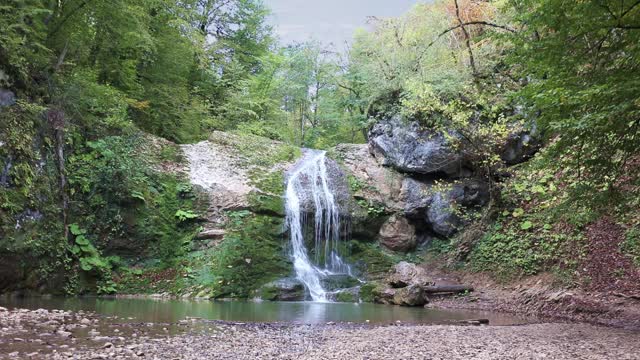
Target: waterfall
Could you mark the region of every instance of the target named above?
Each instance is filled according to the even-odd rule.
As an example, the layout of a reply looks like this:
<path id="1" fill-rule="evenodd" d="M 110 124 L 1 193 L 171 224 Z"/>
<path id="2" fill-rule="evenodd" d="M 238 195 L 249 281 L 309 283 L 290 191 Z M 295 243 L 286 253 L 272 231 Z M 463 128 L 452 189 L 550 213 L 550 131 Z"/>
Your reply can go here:
<path id="1" fill-rule="evenodd" d="M 308 150 L 306 155 L 289 176 L 286 188 L 286 223 L 289 230 L 294 269 L 299 280 L 303 282 L 309 291 L 314 301 L 326 301 L 326 292 L 322 286 L 321 279 L 326 276 L 334 274 L 351 274 L 351 268 L 340 258 L 338 249 L 341 233 L 341 220 L 339 208 L 330 187 L 330 182 L 327 175 L 326 156 L 325 151 Z M 305 243 L 305 229 L 308 224 L 307 214 L 312 212 L 314 219 L 314 240 L 315 264 L 311 261 Z M 313 211 L 308 207 L 313 204 Z"/>

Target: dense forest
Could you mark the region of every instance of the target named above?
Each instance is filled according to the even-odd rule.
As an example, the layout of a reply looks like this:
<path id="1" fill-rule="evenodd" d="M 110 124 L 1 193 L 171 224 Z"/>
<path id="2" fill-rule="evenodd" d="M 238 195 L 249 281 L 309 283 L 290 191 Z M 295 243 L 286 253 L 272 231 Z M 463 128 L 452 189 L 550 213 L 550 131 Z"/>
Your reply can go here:
<path id="1" fill-rule="evenodd" d="M 453 267 L 483 272 L 506 279 L 548 271 L 570 284 L 628 289 L 640 278 L 640 177 L 640 1 L 483 0 L 440 0 L 416 6 L 399 18 L 370 18 L 368 28 L 358 30 L 348 48 L 316 41 L 281 45 L 268 22 L 269 10 L 260 0 L 3 0 L 0 11 L 0 289 L 73 293 L 157 292 L 126 282 L 151 268 L 154 274 L 218 289 L 211 296 L 250 296 L 237 282 L 254 281 L 230 272 L 236 261 L 233 245 L 219 248 L 213 274 L 195 273 L 193 240 L 201 225 L 197 219 L 203 205 L 190 183 L 166 168 L 182 161 L 178 145 L 207 140 L 213 131 L 223 131 L 243 139 L 267 138 L 290 148 L 332 149 L 339 144 L 368 142 L 370 130 L 381 120 L 398 117 L 443 136 L 452 148 L 462 148 L 476 175 L 491 185 L 491 201 L 486 211 L 469 220 L 477 225 L 453 237 L 436 236 L 424 253 L 403 256 L 435 257 Z M 517 130 L 534 137 L 528 161 L 511 167 L 500 151 Z M 256 236 L 242 232 L 265 219 L 248 220 L 244 212 L 230 214 L 243 248 Z M 219 288 L 224 277 L 238 278 L 234 286 Z M 591 240 L 599 232 L 610 240 L 605 245 Z M 261 156 L 294 156 L 296 151 L 268 153 Z M 385 212 L 377 205 L 365 204 L 374 215 Z M 362 186 L 352 180 L 352 191 Z M 282 273 L 281 263 L 272 271 Z"/>

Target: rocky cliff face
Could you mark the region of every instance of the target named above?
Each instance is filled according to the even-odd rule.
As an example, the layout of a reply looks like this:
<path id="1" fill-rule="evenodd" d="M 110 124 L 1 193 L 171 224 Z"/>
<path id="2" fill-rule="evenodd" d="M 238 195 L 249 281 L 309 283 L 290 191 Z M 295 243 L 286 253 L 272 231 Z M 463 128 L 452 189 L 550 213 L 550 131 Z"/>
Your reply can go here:
<path id="1" fill-rule="evenodd" d="M 403 121 L 399 116 L 386 120 L 380 121 L 369 131 L 369 144 L 357 145 L 339 145 L 334 150 L 335 156 L 342 163 L 351 179 L 353 195 L 357 203 L 374 210 L 376 206 L 381 209 L 378 213 L 383 219 L 368 223 L 369 231 L 383 247 L 396 252 L 409 252 L 434 237 L 447 238 L 453 236 L 468 223 L 468 219 L 478 212 L 490 202 L 492 194 L 488 180 L 480 177 L 466 155 L 465 145 L 454 147 L 443 134 L 423 128 L 415 121 Z M 534 154 L 538 145 L 535 132 L 521 131 L 512 133 L 501 151 L 506 166 L 524 161 Z M 357 224 L 360 215 L 356 212 L 354 216 Z"/>

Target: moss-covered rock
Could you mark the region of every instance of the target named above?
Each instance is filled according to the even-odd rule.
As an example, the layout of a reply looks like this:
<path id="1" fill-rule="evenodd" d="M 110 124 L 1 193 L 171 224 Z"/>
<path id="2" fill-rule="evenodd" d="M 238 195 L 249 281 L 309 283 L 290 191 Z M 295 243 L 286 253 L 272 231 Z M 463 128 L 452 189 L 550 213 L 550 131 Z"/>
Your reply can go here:
<path id="1" fill-rule="evenodd" d="M 291 266 L 285 253 L 286 243 L 282 234 L 283 222 L 282 218 L 254 214 L 247 212 L 242 214 L 232 214 L 233 221 L 223 242 L 211 255 L 213 256 L 211 272 L 215 278 L 214 293 L 216 297 L 229 297 L 248 298 L 257 288 L 270 281 L 285 276 L 291 272 Z"/>
<path id="2" fill-rule="evenodd" d="M 351 252 L 347 259 L 352 264 L 356 267 L 358 271 L 364 275 L 367 280 L 375 280 L 384 278 L 387 273 L 395 263 L 396 259 L 392 256 L 388 254 L 377 244 L 353 240 L 350 245 Z"/>
<path id="3" fill-rule="evenodd" d="M 380 286 L 378 283 L 374 282 L 370 282 L 364 284 L 360 286 L 360 297 L 361 301 L 371 303 L 375 302 L 375 297 L 374 292 L 376 288 Z"/>
<path id="4" fill-rule="evenodd" d="M 332 291 L 340 289 L 352 288 L 360 284 L 359 280 L 347 274 L 332 274 L 325 277 L 321 279 L 321 284 L 323 288 L 327 291 Z"/>
<path id="5" fill-rule="evenodd" d="M 304 284 L 296 278 L 282 278 L 268 283 L 262 286 L 257 292 L 258 297 L 263 300 L 276 301 L 304 301 L 306 296 Z"/>
<path id="6" fill-rule="evenodd" d="M 359 286 L 340 290 L 336 292 L 335 297 L 335 301 L 340 302 L 349 302 L 353 303 L 361 301 L 360 300 L 360 287 Z"/>

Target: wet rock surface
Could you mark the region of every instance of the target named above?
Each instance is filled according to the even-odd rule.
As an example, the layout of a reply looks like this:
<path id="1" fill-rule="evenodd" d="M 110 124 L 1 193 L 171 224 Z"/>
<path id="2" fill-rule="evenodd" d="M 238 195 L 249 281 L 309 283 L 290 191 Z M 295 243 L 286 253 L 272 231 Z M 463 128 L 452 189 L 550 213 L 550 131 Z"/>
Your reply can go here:
<path id="1" fill-rule="evenodd" d="M 259 291 L 261 299 L 273 301 L 301 301 L 305 300 L 305 288 L 303 283 L 299 280 L 295 278 L 282 278 L 263 285 Z"/>
<path id="2" fill-rule="evenodd" d="M 264 324 L 226 323 L 189 319 L 172 324 L 135 323 L 130 320 L 101 318 L 89 313 L 39 310 L 7 310 L 0 307 L 0 359 L 264 359 L 501 359 L 636 359 L 640 349 L 637 332 L 579 324 L 536 324 L 520 326 L 393 325 L 375 326 L 329 323 L 325 325 Z"/>
<path id="3" fill-rule="evenodd" d="M 360 281 L 358 279 L 347 274 L 331 274 L 324 276 L 320 281 L 324 289 L 330 291 L 351 288 L 356 286 L 360 284 Z"/>

